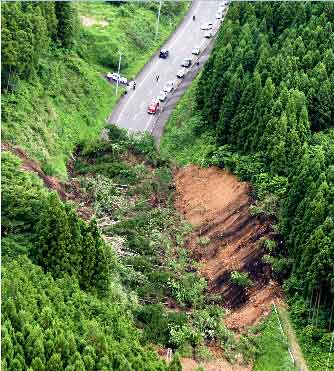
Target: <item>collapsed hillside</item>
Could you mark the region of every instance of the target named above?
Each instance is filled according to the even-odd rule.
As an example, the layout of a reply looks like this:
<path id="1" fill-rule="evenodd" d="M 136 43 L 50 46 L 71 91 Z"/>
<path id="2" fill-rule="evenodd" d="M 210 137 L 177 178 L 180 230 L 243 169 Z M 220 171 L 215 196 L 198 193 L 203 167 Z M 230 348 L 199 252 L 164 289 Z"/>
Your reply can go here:
<path id="1" fill-rule="evenodd" d="M 275 221 L 273 229 L 281 234 L 283 241 L 274 239 L 263 242 L 268 253 L 260 260 L 271 265 L 274 276 L 283 281 L 288 300 L 290 315 L 309 366 L 312 370 L 324 370 L 331 348 L 334 300 L 333 289 L 334 275 L 333 152 L 334 134 L 333 95 L 334 89 L 333 18 L 334 10 L 333 3 L 323 2 L 235 2 L 229 8 L 229 12 L 217 39 L 213 51 L 200 76 L 186 93 L 172 114 L 161 142 L 161 151 L 181 165 L 193 163 L 203 166 L 216 166 L 227 169 L 239 178 L 252 184 L 255 198 L 251 211 L 260 215 L 267 215 Z M 248 277 L 244 274 L 233 271 L 230 276 L 236 282 L 248 285 Z"/>
<path id="2" fill-rule="evenodd" d="M 186 219 L 195 226 L 187 241 L 187 247 L 191 250 L 192 254 L 201 264 L 200 271 L 208 281 L 208 291 L 222 296 L 222 306 L 231 309 L 225 320 L 228 327 L 240 331 L 259 322 L 263 316 L 269 314 L 272 303 L 281 296 L 281 291 L 277 283 L 270 278 L 271 267 L 261 261 L 265 252 L 261 245 L 261 238 L 273 235 L 270 224 L 267 220 L 261 221 L 257 216 L 252 216 L 249 210 L 250 205 L 249 186 L 246 182 L 240 182 L 231 174 L 215 167 L 203 169 L 193 165 L 182 169 L 177 172 L 175 179 L 177 195 L 176 206 Z M 248 274 L 252 282 L 250 287 L 246 289 L 232 283 L 230 278 L 233 271 L 244 272 Z"/>

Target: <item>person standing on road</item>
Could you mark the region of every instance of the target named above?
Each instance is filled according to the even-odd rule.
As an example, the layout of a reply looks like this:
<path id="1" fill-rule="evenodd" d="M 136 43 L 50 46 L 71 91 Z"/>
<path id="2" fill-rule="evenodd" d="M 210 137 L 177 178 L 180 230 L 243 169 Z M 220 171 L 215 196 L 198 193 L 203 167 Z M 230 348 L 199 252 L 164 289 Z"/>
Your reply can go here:
<path id="1" fill-rule="evenodd" d="M 193 15 L 193 21 L 195 21 L 195 15 Z"/>
<path id="2" fill-rule="evenodd" d="M 158 75 L 156 75 L 156 80 L 158 84 L 159 78 L 161 76 Z"/>
<path id="3" fill-rule="evenodd" d="M 133 90 L 135 90 L 136 86 L 136 81 L 133 81 Z"/>

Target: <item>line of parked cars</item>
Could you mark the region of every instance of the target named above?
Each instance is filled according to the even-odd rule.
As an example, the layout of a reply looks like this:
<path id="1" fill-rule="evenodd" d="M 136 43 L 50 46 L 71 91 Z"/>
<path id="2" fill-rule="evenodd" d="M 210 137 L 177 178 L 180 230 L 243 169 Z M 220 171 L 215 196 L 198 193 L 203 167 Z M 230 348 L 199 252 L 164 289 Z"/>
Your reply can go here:
<path id="1" fill-rule="evenodd" d="M 154 97 L 148 107 L 147 112 L 150 114 L 154 114 L 158 112 L 160 108 L 160 103 L 165 101 L 169 93 L 171 93 L 175 88 L 175 81 L 170 80 L 166 82 L 159 94 L 155 99 Z M 182 78 L 187 74 L 187 69 L 191 66 L 193 62 L 193 58 L 185 58 L 181 64 L 181 68 L 176 73 L 177 78 Z M 213 27 L 213 23 L 210 22 L 200 25 L 201 30 L 206 31 L 203 36 L 206 38 L 210 38 L 213 36 L 212 31 Z M 220 3 L 220 4 L 216 14 L 216 19 L 222 19 L 224 15 L 225 7 L 228 3 L 228 1 L 224 1 Z M 159 53 L 159 58 L 166 59 L 169 57 L 169 49 L 161 49 Z M 192 50 L 192 55 L 198 55 L 201 53 L 201 49 L 199 46 L 195 46 Z"/>
<path id="2" fill-rule="evenodd" d="M 206 38 L 210 38 L 213 36 L 212 31 L 213 27 L 213 23 L 209 22 L 201 25 L 201 30 L 206 31 L 204 34 L 205 39 Z M 218 20 L 223 18 L 225 10 L 225 6 L 228 5 L 228 1 L 225 1 L 221 2 L 218 9 L 216 13 L 216 19 L 218 19 Z"/>
<path id="3" fill-rule="evenodd" d="M 127 78 L 124 77 L 117 73 L 112 73 L 108 72 L 106 75 L 106 76 L 109 81 L 112 80 L 117 82 L 117 81 L 122 84 L 127 85 L 128 85 L 128 81 Z"/>

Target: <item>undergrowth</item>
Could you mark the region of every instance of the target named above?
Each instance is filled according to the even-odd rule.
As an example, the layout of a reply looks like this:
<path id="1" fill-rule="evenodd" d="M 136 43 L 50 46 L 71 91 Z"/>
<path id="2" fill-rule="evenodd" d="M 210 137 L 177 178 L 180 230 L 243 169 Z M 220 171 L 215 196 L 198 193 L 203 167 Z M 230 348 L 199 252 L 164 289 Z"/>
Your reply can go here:
<path id="1" fill-rule="evenodd" d="M 104 19 L 108 24 L 105 28 L 97 24 L 87 27 L 82 26 L 71 52 L 51 47 L 40 60 L 36 73 L 27 80 L 22 79 L 17 82 L 15 90 L 2 95 L 2 139 L 24 149 L 30 157 L 40 161 L 45 173 L 63 178 L 67 177 L 66 164 L 77 145 L 89 139 L 98 139 L 100 132 L 122 92 L 121 88 L 115 96 L 115 87 L 107 82 L 102 76 L 106 71 L 117 68 L 119 50 L 123 52 L 122 73 L 131 79 L 135 76 L 175 28 L 183 16 L 187 8 L 187 3 L 164 5 L 161 20 L 160 29 L 157 39 L 154 39 L 156 19 L 156 4 L 123 4 L 119 6 L 112 3 L 95 3 L 76 4 L 80 14 L 99 20 Z"/>
<path id="2" fill-rule="evenodd" d="M 143 329 L 143 341 L 174 349 L 185 355 L 191 353 L 203 358 L 211 358 L 207 345 L 213 342 L 221 346 L 231 362 L 236 362 L 240 352 L 246 363 L 255 357 L 256 345 L 244 339 L 240 342 L 231 331 L 226 328 L 223 322 L 224 310 L 212 301 L 212 297 L 206 292 L 207 282 L 197 271 L 195 263 L 185 247 L 185 239 L 192 228 L 174 209 L 174 195 L 170 163 L 162 158 L 155 150 L 153 138 L 146 134 L 131 135 L 113 125 L 109 129 L 110 142 L 90 143 L 81 148 L 75 167 L 75 175 L 86 190 L 93 197 L 98 222 L 107 240 L 114 245 L 122 263 L 119 269 L 119 273 L 122 283 L 127 290 L 135 293 L 141 305 L 134 313 L 138 326 Z"/>

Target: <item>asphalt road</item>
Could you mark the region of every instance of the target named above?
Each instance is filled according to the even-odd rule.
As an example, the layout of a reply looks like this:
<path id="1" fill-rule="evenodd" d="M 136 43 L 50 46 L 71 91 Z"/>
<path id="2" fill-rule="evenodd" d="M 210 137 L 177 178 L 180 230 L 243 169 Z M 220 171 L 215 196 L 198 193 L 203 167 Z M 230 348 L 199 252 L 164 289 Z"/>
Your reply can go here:
<path id="1" fill-rule="evenodd" d="M 150 62 L 146 65 L 136 78 L 136 90 L 129 89 L 128 94 L 121 98 L 119 102 L 108 119 L 109 123 L 116 124 L 133 132 L 146 131 L 152 132 L 156 137 L 160 137 L 163 124 L 169 116 L 171 109 L 171 101 L 175 105 L 186 85 L 185 82 L 192 80 L 207 58 L 208 50 L 210 50 L 214 39 L 204 39 L 204 32 L 199 28 L 202 24 L 210 22 L 214 24 L 213 33 L 215 33 L 219 28 L 221 21 L 216 19 L 216 13 L 221 2 L 216 0 L 194 0 L 187 14 L 175 32 L 163 47 L 169 50 L 170 53 L 167 59 L 158 58 L 158 54 L 152 58 Z M 154 97 L 158 96 L 164 85 L 169 80 L 174 81 L 177 86 L 174 92 L 170 93 L 166 101 L 161 104 L 159 113 L 153 115 L 147 114 L 147 108 Z M 192 57 L 194 62 L 192 67 L 183 80 L 176 77 L 176 73 L 180 69 L 183 58 Z M 204 54 L 199 56 L 200 65 L 196 65 L 198 56 L 192 56 L 191 52 L 194 46 L 199 46 Z M 157 122 L 159 121 L 160 130 L 156 130 Z M 196 21 L 192 19 L 193 15 L 196 15 Z M 156 75 L 160 75 L 157 83 L 156 79 Z M 164 120 L 160 120 L 160 116 L 164 116 Z"/>

